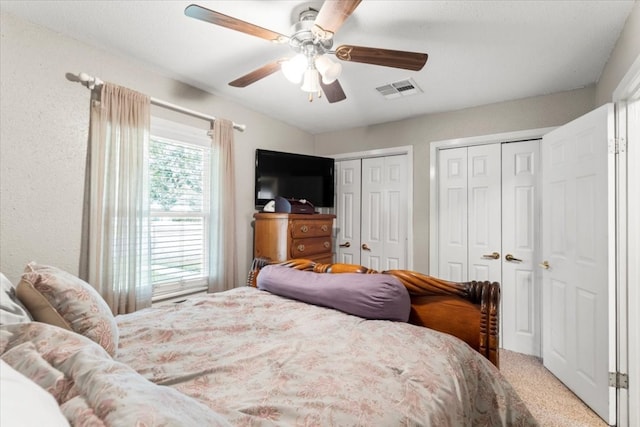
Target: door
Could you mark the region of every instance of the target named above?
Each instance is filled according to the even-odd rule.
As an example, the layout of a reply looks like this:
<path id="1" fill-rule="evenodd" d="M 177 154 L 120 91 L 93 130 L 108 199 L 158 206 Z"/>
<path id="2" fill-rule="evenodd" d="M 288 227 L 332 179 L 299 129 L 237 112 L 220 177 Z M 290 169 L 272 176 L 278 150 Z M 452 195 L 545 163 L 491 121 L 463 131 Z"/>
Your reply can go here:
<path id="1" fill-rule="evenodd" d="M 337 204 L 338 210 L 336 219 L 338 228 L 337 241 L 337 255 L 336 259 L 338 263 L 361 264 L 360 251 L 360 214 L 361 208 L 360 204 L 361 196 L 361 159 L 336 162 L 337 182 Z"/>
<path id="2" fill-rule="evenodd" d="M 540 356 L 541 338 L 539 293 L 540 277 L 535 268 L 539 258 L 539 197 L 536 190 L 539 186 L 539 148 L 540 140 L 497 143 L 438 150 L 438 271 L 433 273 L 444 279 L 455 281 L 468 281 L 472 280 L 497 282 L 501 284 L 501 347 L 518 352 Z"/>
<path id="3" fill-rule="evenodd" d="M 361 258 L 362 265 L 379 271 L 393 269 L 406 269 L 407 239 L 407 178 L 407 155 L 397 155 L 396 156 L 378 157 L 362 159 Z"/>
<path id="4" fill-rule="evenodd" d="M 526 141 L 502 144 L 502 246 L 503 250 L 502 275 L 502 329 L 503 347 L 517 352 L 539 356 L 541 351 L 541 319 L 540 296 L 541 273 L 537 267 L 540 257 L 540 193 L 540 140 Z"/>
<path id="5" fill-rule="evenodd" d="M 500 165 L 500 144 L 488 144 L 469 147 L 454 148 L 440 151 L 439 172 L 439 208 L 440 230 L 439 236 L 440 254 L 440 265 L 438 276 L 446 280 L 459 281 L 476 280 L 501 282 L 500 241 L 501 210 L 500 191 L 501 170 Z"/>
<path id="6" fill-rule="evenodd" d="M 438 240 L 439 256 L 438 271 L 433 273 L 443 279 L 459 282 L 466 281 L 468 276 L 468 254 L 467 245 L 468 235 L 467 230 L 468 212 L 467 147 L 439 150 L 438 165 L 438 216 L 439 220 L 438 229 Z"/>
<path id="7" fill-rule="evenodd" d="M 408 264 L 408 242 L 409 194 L 411 186 L 409 180 L 409 157 L 406 153 L 394 155 L 335 161 L 338 176 L 336 194 L 337 222 L 338 226 L 336 238 L 337 262 L 360 264 L 376 270 L 399 269 L 406 269 Z"/>
<path id="8" fill-rule="evenodd" d="M 613 168 L 614 154 L 608 153 L 608 143 L 613 140 L 613 105 L 605 105 L 545 135 L 542 144 L 543 191 L 542 220 L 543 290 L 543 364 L 610 425 L 616 424 L 616 390 L 608 387 L 608 372 L 615 372 L 615 334 L 610 334 L 610 326 L 615 325 L 615 314 L 609 306 L 610 289 L 615 289 L 613 244 L 616 229 L 611 226 L 613 199 Z"/>
<path id="9" fill-rule="evenodd" d="M 469 147 L 467 152 L 468 166 L 468 280 L 487 281 L 502 283 L 500 250 L 501 246 L 501 144 L 488 144 Z"/>

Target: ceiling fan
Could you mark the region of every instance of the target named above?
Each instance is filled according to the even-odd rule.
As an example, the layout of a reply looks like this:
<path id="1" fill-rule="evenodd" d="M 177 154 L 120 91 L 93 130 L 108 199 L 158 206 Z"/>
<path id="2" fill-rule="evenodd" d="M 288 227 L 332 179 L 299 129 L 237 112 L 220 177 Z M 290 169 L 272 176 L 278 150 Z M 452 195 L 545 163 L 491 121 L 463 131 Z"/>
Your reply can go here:
<path id="1" fill-rule="evenodd" d="M 229 83 L 233 87 L 245 87 L 280 70 L 292 83 L 301 84 L 301 90 L 309 93 L 309 101 L 313 101 L 313 94 L 320 96 L 324 93 L 329 103 L 341 102 L 346 96 L 338 80 L 342 68 L 341 64 L 328 58 L 326 54 L 332 54 L 341 61 L 363 63 L 418 71 L 422 69 L 428 58 L 428 54 L 351 45 L 340 45 L 333 51 L 333 37 L 347 19 L 360 4 L 361 0 L 326 0 L 318 10 L 308 6 L 300 12 L 298 22 L 294 23 L 288 36 L 194 4 L 187 6 L 184 12 L 186 16 L 241 32 L 277 43 L 288 43 L 296 55 L 291 58 L 283 58 L 275 60 Z"/>

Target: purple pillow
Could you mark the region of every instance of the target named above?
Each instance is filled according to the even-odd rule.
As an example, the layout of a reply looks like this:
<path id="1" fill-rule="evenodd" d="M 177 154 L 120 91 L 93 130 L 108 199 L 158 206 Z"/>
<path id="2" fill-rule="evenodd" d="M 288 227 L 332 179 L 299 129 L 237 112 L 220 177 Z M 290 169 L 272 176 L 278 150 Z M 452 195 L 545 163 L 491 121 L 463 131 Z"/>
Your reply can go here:
<path id="1" fill-rule="evenodd" d="M 312 304 L 331 308 L 368 319 L 408 321 L 411 307 L 410 295 L 404 285 L 394 276 L 388 274 L 334 273 L 317 273 L 276 265 L 268 265 L 261 269 L 257 278 L 257 288 L 274 294 Z"/>

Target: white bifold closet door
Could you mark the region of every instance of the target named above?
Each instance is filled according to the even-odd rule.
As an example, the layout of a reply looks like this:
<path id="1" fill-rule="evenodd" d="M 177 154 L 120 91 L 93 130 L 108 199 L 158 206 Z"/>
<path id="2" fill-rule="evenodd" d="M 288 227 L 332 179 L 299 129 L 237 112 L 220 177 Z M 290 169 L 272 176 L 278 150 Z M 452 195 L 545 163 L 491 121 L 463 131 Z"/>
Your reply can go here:
<path id="1" fill-rule="evenodd" d="M 407 232 L 408 192 L 407 155 L 392 155 L 381 157 L 336 161 L 337 181 L 337 262 L 359 264 L 379 271 L 393 269 L 407 269 Z"/>
<path id="2" fill-rule="evenodd" d="M 502 144 L 502 226 L 501 231 L 503 255 L 502 260 L 502 282 L 505 288 L 502 295 L 503 334 L 504 348 L 523 353 L 541 356 L 542 331 L 541 302 L 542 273 L 539 267 L 541 246 L 540 228 L 541 174 L 540 140 Z"/>
<path id="3" fill-rule="evenodd" d="M 438 157 L 438 273 L 433 273 L 444 279 L 455 281 L 486 280 L 501 283 L 501 347 L 528 354 L 540 355 L 540 281 L 535 268 L 538 256 L 539 198 L 537 190 L 539 183 L 539 140 L 480 145 L 438 150 Z"/>
<path id="4" fill-rule="evenodd" d="M 361 220 L 360 216 L 361 208 L 361 159 L 350 160 L 336 161 L 335 165 L 337 178 L 336 185 L 336 220 L 338 232 L 336 238 L 336 262 L 341 263 L 354 264 L 361 265 L 360 246 Z"/>

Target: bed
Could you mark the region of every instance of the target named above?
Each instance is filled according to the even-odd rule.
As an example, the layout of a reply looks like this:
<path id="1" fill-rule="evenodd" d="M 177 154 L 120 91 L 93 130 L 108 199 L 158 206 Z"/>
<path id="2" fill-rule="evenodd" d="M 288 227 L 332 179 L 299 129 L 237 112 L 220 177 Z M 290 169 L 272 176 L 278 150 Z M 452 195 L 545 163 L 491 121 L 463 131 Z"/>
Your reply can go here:
<path id="1" fill-rule="evenodd" d="M 409 270 L 389 270 L 381 273 L 396 276 L 408 291 L 411 299 L 410 323 L 450 334 L 460 338 L 498 367 L 499 363 L 499 335 L 498 331 L 499 317 L 500 288 L 498 283 L 473 281 L 460 283 L 448 281 Z M 278 264 L 285 267 L 319 273 L 344 273 L 377 274 L 375 270 L 359 265 L 339 263 L 335 264 L 321 264 L 305 259 L 293 259 Z M 261 268 L 272 263 L 267 258 L 255 258 L 248 277 L 247 286 L 256 286 L 257 276 Z"/>
<path id="2" fill-rule="evenodd" d="M 50 393 L 59 411 L 71 425 L 152 426 L 521 426 L 537 425 L 527 408 L 497 368 L 497 308 L 499 285 L 487 283 L 451 283 L 406 270 L 378 273 L 361 266 L 345 264 L 317 264 L 308 260 L 293 260 L 275 264 L 256 259 L 244 286 L 218 293 L 190 297 L 180 301 L 113 317 L 95 290 L 77 278 L 54 267 L 29 264 L 12 298 L 34 320 L 3 322 L 0 333 L 3 372 L 14 370 Z"/>

